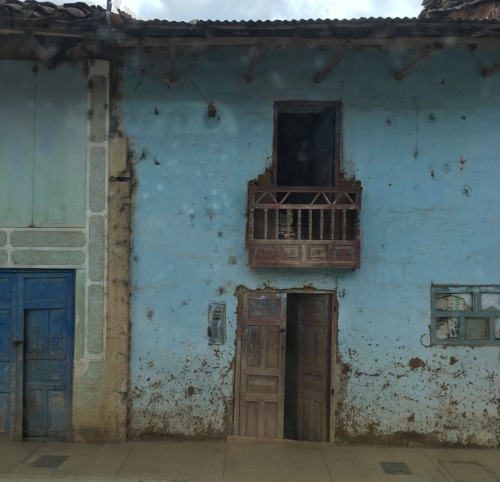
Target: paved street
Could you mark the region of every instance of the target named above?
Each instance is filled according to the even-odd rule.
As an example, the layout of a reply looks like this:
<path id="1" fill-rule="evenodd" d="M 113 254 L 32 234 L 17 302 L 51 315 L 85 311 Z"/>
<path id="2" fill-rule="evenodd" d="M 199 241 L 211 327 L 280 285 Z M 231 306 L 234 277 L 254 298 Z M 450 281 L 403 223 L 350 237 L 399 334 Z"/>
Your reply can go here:
<path id="1" fill-rule="evenodd" d="M 92 445 L 57 443 L 0 443 L 0 481 L 24 482 L 35 481 L 123 481 L 127 482 L 176 481 L 261 481 L 376 482 L 380 481 L 399 482 L 500 482 L 500 450 L 476 450 L 334 446 L 326 444 L 291 442 L 273 443 L 217 442 L 132 442 L 117 444 Z"/>

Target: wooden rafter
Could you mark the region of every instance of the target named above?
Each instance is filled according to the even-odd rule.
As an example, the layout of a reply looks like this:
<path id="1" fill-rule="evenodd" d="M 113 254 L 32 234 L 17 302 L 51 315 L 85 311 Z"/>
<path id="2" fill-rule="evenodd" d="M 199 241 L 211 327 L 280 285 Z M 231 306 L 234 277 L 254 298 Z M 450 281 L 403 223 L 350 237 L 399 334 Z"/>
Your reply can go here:
<path id="1" fill-rule="evenodd" d="M 321 83 L 327 76 L 327 75 L 333 71 L 345 55 L 347 49 L 342 48 L 332 60 L 326 65 L 324 69 L 315 76 L 314 81 L 317 84 Z"/>
<path id="2" fill-rule="evenodd" d="M 490 67 L 483 70 L 482 71 L 482 77 L 485 78 L 491 76 L 500 71 L 500 62 L 496 63 Z"/>
<path id="3" fill-rule="evenodd" d="M 176 69 L 177 71 L 176 62 L 176 50 L 174 42 L 170 42 L 168 46 L 168 51 L 170 67 L 168 76 L 169 80 L 173 83 L 177 80 L 177 74 Z"/>
<path id="4" fill-rule="evenodd" d="M 402 69 L 395 74 L 395 79 L 399 81 L 403 79 L 406 75 L 418 65 L 422 63 L 428 59 L 443 47 L 440 45 L 434 45 L 434 46 L 426 48 L 418 57 L 408 64 Z"/>
<path id="5" fill-rule="evenodd" d="M 471 34 L 471 37 L 476 38 L 485 36 L 489 36 L 493 33 L 490 28 L 484 28 L 480 30 Z"/>
<path id="6" fill-rule="evenodd" d="M 262 52 L 262 48 L 261 44 L 260 44 L 253 46 L 253 53 L 251 61 L 249 66 L 244 76 L 246 82 L 249 83 L 253 81 L 255 76 L 255 72 L 256 66 L 261 56 Z"/>
<path id="7" fill-rule="evenodd" d="M 25 37 L 27 38 L 32 49 L 36 54 L 41 61 L 47 62 L 54 58 L 58 54 L 60 50 L 60 46 L 52 43 L 48 46 L 43 45 L 33 34 L 29 34 Z"/>
<path id="8" fill-rule="evenodd" d="M 427 48 L 437 42 L 444 47 L 457 47 L 462 46 L 466 47 L 472 44 L 478 47 L 498 47 L 500 43 L 500 38 L 448 37 L 441 37 L 437 39 L 431 36 L 415 38 L 352 38 L 347 43 L 345 39 L 320 38 L 316 39 L 302 38 L 238 37 L 182 38 L 176 38 L 175 42 L 178 46 L 193 47 L 218 46 L 245 46 L 252 47 L 258 45 L 268 48 L 309 47 L 341 48 L 347 44 L 351 47 L 414 48 Z M 122 47 L 130 47 L 135 48 L 139 44 L 143 47 L 164 47 L 168 40 L 161 38 L 151 38 L 147 37 L 143 39 L 127 38 L 117 40 L 117 46 Z M 37 35 L 55 35 L 50 33 L 46 34 L 41 31 L 33 33 Z"/>

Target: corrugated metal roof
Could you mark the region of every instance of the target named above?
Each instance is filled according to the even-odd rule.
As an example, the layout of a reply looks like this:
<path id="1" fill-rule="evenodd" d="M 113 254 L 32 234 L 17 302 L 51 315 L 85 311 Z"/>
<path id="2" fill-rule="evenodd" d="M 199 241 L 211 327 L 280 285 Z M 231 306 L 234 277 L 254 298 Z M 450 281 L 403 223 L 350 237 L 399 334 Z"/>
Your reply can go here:
<path id="1" fill-rule="evenodd" d="M 0 0 L 0 33 L 8 33 L 12 31 L 63 32 L 91 36 L 99 31 L 99 37 L 102 41 L 103 26 L 108 28 L 108 38 L 198 38 L 209 39 L 225 37 L 242 38 L 293 38 L 316 39 L 359 39 L 436 38 L 454 36 L 463 37 L 480 36 L 484 38 L 500 38 L 500 19 L 495 18 L 491 19 L 409 18 L 385 18 L 377 17 L 350 19 L 319 19 L 228 21 L 210 20 L 198 20 L 191 22 L 183 22 L 164 20 L 138 20 L 123 12 L 108 14 L 102 7 L 88 5 L 82 2 L 69 3 L 58 5 L 48 2 L 37 2 L 33 0 Z M 429 5 L 439 1 L 457 2 L 458 0 L 429 0 Z M 465 2 L 474 0 L 459 0 Z"/>
<path id="2" fill-rule="evenodd" d="M 399 22 L 403 21 L 412 22 L 418 21 L 416 17 L 362 17 L 351 19 L 303 19 L 281 20 L 213 20 L 209 19 L 203 20 L 194 20 L 190 22 L 182 22 L 157 19 L 151 20 L 131 20 L 143 24 L 188 24 L 192 25 L 193 23 L 200 24 L 240 25 L 251 25 L 260 26 L 264 25 L 269 26 L 290 25 L 305 24 L 309 25 L 334 24 L 342 24 L 351 25 L 367 23 L 382 22 Z"/>
<path id="3" fill-rule="evenodd" d="M 242 21 L 213 21 L 209 20 L 197 21 L 190 23 L 152 20 L 148 21 L 139 21 L 131 19 L 123 24 L 121 30 L 131 35 L 155 37 L 167 36 L 194 37 L 200 36 L 212 38 L 225 36 L 230 37 L 262 37 L 318 39 L 345 39 L 364 38 L 368 39 L 381 38 L 436 38 L 454 36 L 466 37 L 480 34 L 483 38 L 500 36 L 500 21 L 478 20 L 473 21 L 452 19 L 400 18 L 371 18 L 340 20 Z"/>

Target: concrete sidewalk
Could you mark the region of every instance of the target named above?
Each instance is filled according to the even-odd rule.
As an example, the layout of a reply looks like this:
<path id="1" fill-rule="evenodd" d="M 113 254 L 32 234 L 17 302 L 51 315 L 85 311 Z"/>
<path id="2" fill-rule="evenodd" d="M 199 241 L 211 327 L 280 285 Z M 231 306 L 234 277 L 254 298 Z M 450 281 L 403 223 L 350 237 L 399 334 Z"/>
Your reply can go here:
<path id="1" fill-rule="evenodd" d="M 328 444 L 291 442 L 273 443 L 206 442 L 133 442 L 117 444 L 92 445 L 57 443 L 16 443 L 0 442 L 0 482 L 9 481 L 23 482 L 34 481 L 123 481 L 127 482 L 166 481 L 249 481 L 376 482 L 380 481 L 401 482 L 500 482 L 500 450 L 476 450 L 334 446 Z"/>

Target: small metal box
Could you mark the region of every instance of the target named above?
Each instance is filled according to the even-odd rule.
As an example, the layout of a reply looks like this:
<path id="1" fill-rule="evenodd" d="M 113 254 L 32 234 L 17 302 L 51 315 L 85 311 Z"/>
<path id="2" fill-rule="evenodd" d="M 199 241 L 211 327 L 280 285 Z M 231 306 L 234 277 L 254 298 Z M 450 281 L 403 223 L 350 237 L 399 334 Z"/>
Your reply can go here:
<path id="1" fill-rule="evenodd" d="M 209 341 L 209 345 L 220 345 L 225 343 L 226 335 L 226 308 L 225 303 L 214 303 L 209 305 L 208 318 L 208 326 L 207 333 Z"/>

